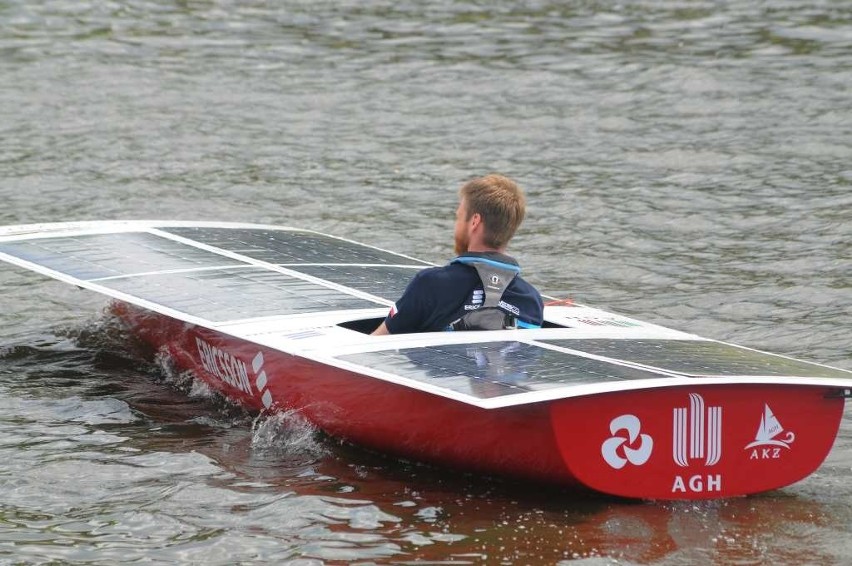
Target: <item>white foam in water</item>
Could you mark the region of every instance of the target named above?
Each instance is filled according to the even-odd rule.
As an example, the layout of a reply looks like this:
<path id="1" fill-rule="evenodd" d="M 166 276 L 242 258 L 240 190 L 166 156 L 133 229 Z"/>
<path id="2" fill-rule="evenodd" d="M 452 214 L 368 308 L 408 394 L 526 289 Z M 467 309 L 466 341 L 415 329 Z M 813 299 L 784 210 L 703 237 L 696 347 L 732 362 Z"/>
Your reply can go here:
<path id="1" fill-rule="evenodd" d="M 158 367 L 166 382 L 175 386 L 182 390 L 186 391 L 191 398 L 211 399 L 217 396 L 216 392 L 212 389 L 202 380 L 198 378 L 190 371 L 179 371 L 168 352 L 165 348 L 161 348 L 155 356 L 154 363 Z"/>
<path id="2" fill-rule="evenodd" d="M 272 415 L 259 415 L 252 424 L 252 441 L 251 445 L 253 450 L 289 456 L 320 456 L 323 452 L 323 446 L 317 439 L 317 429 L 294 410 L 276 413 Z"/>
<path id="3" fill-rule="evenodd" d="M 173 361 L 166 348 L 163 347 L 155 354 L 154 363 L 160 370 L 166 381 L 179 385 L 182 379 L 184 379 L 181 373 L 177 369 Z"/>
<path id="4" fill-rule="evenodd" d="M 197 378 L 189 372 L 184 372 L 184 379 L 192 379 L 189 394 L 189 398 L 212 398 L 216 396 L 216 394 L 207 383 L 202 380 Z"/>

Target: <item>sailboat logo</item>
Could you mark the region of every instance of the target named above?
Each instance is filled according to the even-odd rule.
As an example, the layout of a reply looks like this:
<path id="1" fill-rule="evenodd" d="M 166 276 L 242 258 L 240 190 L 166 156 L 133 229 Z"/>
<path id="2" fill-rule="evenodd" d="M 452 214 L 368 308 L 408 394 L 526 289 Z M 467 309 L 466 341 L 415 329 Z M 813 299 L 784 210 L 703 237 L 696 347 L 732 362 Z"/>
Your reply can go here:
<path id="1" fill-rule="evenodd" d="M 789 448 L 791 443 L 795 440 L 795 434 L 791 431 L 785 431 L 781 424 L 770 408 L 766 403 L 754 441 L 747 445 L 744 449 L 748 449 L 760 446 L 775 446 Z"/>

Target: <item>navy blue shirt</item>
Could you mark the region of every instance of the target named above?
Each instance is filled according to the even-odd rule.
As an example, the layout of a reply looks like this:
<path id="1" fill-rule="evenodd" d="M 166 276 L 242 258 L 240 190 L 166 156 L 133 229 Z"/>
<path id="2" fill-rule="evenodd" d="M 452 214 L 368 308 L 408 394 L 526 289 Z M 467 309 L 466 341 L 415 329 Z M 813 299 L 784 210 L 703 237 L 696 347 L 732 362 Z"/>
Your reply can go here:
<path id="1" fill-rule="evenodd" d="M 482 305 L 484 293 L 482 283 L 476 269 L 472 266 L 454 262 L 442 267 L 427 268 L 417 273 L 391 311 L 384 323 L 391 334 L 440 331 L 447 330 L 449 325 L 467 313 Z M 541 327 L 543 319 L 543 302 L 537 290 L 519 276 L 515 276 L 503 294 L 502 300 L 506 307 L 500 309 L 516 317 L 519 328 Z M 506 255 L 493 252 L 481 253 L 466 253 L 461 257 L 478 257 L 509 264 L 518 265 L 514 259 Z"/>

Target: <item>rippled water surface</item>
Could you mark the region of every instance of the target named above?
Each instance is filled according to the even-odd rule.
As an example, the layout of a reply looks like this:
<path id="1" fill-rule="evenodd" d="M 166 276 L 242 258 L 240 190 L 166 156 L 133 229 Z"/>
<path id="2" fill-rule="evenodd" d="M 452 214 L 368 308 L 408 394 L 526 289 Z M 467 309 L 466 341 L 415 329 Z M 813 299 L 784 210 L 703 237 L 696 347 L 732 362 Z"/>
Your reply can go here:
<path id="1" fill-rule="evenodd" d="M 468 177 L 494 170 L 512 175 L 527 189 L 530 214 L 512 246 L 530 280 L 546 292 L 703 335 L 852 369 L 852 9 L 847 2 L 780 1 L 414 2 L 119 1 L 95 2 L 0 0 L 0 224 L 99 219 L 164 218 L 264 222 L 318 229 L 438 262 L 448 259 L 457 186 Z M 260 420 L 217 399 L 197 383 L 149 357 L 103 314 L 100 298 L 6 265 L 0 270 L 0 563 L 388 563 L 529 564 L 848 563 L 852 556 L 852 423 L 847 412 L 829 460 L 811 477 L 789 488 L 755 497 L 697 504 L 626 503 L 447 472 L 371 454 L 320 435 L 292 414 Z"/>

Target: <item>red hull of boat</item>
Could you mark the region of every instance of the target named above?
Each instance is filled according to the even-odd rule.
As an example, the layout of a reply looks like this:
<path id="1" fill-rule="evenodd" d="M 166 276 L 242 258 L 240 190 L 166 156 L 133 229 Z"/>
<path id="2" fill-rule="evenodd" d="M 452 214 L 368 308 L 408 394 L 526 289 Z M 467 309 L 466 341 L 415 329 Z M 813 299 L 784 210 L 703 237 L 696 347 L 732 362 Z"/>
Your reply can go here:
<path id="1" fill-rule="evenodd" d="M 188 370 L 233 401 L 255 411 L 294 409 L 327 433 L 379 451 L 446 466 L 590 489 L 624 497 L 662 499 L 703 499 L 750 494 L 787 486 L 811 474 L 827 456 L 838 430 L 845 401 L 827 387 L 733 384 L 681 386 L 608 393 L 493 409 L 482 408 L 288 354 L 123 303 L 116 303 L 113 309 L 141 339 L 157 349 L 165 349 L 181 370 Z"/>

